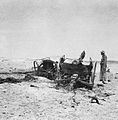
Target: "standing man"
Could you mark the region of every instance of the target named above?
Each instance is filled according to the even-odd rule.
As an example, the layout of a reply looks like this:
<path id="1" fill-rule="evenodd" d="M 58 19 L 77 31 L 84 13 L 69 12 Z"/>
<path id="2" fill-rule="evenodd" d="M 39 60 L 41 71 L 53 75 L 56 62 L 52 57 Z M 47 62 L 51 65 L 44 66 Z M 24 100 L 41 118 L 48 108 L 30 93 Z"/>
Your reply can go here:
<path id="1" fill-rule="evenodd" d="M 60 70 L 62 69 L 61 66 L 62 62 L 63 64 L 66 58 L 65 59 L 65 55 L 64 55 L 60 58 L 59 62 L 59 66 Z"/>
<path id="2" fill-rule="evenodd" d="M 100 82 L 101 80 L 104 84 L 106 80 L 106 75 L 107 61 L 107 56 L 106 56 L 104 51 L 101 51 L 102 59 L 101 57 L 100 68 Z"/>
<path id="3" fill-rule="evenodd" d="M 79 59 L 79 63 L 82 63 L 85 56 L 85 51 L 83 51 L 80 56 Z"/>
<path id="4" fill-rule="evenodd" d="M 65 59 L 65 55 L 63 55 L 60 59 L 59 63 L 63 63 L 64 62 L 66 58 Z"/>

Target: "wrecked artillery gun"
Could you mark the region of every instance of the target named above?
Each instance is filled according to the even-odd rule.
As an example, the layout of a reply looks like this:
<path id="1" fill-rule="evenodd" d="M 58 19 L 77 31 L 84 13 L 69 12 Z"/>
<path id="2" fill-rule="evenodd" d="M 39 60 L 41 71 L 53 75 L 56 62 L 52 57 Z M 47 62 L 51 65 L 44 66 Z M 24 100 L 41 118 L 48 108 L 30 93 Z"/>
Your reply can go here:
<path id="1" fill-rule="evenodd" d="M 50 58 L 45 58 L 47 59 L 41 59 L 41 63 L 39 65 L 37 61 L 35 61 L 33 62 L 35 73 L 35 75 L 40 76 L 46 77 L 47 78 L 51 80 L 54 80 L 57 84 L 58 85 L 63 85 L 61 86 L 65 85 L 64 86 L 66 85 L 73 84 L 73 86 L 74 88 L 79 87 L 85 87 L 89 89 L 92 89 L 94 84 L 95 74 L 97 62 L 96 61 L 93 67 L 93 63 L 91 59 L 90 58 L 90 62 L 89 65 L 85 65 L 81 63 L 83 62 L 78 62 L 75 60 L 71 63 L 66 62 L 66 58 L 63 62 L 60 61 L 59 63 L 49 59 Z"/>

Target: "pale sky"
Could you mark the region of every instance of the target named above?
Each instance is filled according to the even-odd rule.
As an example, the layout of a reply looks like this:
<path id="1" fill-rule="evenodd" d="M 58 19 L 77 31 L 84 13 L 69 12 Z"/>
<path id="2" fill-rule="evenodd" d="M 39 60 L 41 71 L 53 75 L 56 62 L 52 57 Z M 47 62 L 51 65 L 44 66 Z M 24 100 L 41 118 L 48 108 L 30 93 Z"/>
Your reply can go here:
<path id="1" fill-rule="evenodd" d="M 109 60 L 118 60 L 118 0 L 0 0 L 0 57 L 17 58 L 40 58 L 50 56 L 60 56 L 64 54 L 68 57 L 73 58 L 78 58 L 81 52 L 84 50 L 86 51 L 86 57 L 87 61 L 91 56 L 95 60 L 101 60 L 100 50 L 105 50 Z"/>

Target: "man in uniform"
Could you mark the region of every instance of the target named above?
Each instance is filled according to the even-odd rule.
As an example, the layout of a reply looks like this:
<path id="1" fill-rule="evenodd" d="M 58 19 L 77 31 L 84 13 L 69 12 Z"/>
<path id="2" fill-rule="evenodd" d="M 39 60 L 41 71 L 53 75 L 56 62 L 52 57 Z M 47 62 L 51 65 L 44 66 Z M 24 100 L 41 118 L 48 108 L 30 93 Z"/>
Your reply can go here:
<path id="1" fill-rule="evenodd" d="M 101 80 L 104 84 L 106 80 L 106 75 L 107 61 L 107 56 L 106 56 L 104 51 L 101 51 L 102 59 L 101 57 L 100 68 L 100 82 Z"/>

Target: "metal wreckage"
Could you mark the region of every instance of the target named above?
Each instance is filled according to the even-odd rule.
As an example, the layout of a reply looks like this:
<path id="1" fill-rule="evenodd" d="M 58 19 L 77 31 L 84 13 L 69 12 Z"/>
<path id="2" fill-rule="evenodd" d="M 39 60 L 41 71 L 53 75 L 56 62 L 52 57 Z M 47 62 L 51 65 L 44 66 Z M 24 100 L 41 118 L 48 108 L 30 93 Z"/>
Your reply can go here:
<path id="1" fill-rule="evenodd" d="M 34 67 L 35 75 L 40 76 L 46 77 L 47 78 L 51 80 L 54 80 L 58 87 L 59 86 L 64 86 L 71 85 L 72 87 L 72 89 L 80 87 L 84 87 L 88 89 L 92 89 L 94 85 L 95 75 L 96 70 L 97 62 L 93 62 L 91 58 L 90 59 L 89 65 L 85 65 L 83 64 L 83 60 L 85 56 L 85 51 L 83 51 L 80 56 L 79 59 L 74 60 L 70 59 L 73 61 L 70 63 L 67 62 L 69 58 L 65 58 L 65 55 L 61 57 L 59 61 L 58 62 L 56 61 L 51 60 L 50 58 L 41 59 L 40 58 L 41 62 L 39 65 L 37 61 L 34 61 L 33 63 Z"/>

